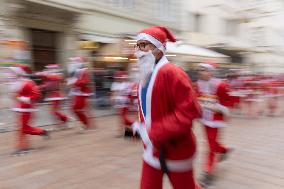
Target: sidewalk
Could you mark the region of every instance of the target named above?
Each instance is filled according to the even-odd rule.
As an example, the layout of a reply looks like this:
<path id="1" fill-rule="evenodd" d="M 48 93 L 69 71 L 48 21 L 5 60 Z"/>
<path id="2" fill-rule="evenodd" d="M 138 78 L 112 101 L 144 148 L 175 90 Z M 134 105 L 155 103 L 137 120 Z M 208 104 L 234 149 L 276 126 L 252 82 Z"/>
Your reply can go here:
<path id="1" fill-rule="evenodd" d="M 50 125 L 57 124 L 60 122 L 54 118 L 51 114 L 50 112 L 50 108 L 48 104 L 39 104 L 37 105 L 38 111 L 34 113 L 33 124 L 34 126 L 38 126 L 40 127 Z M 10 131 L 15 130 L 16 123 L 17 121 L 17 117 L 16 113 L 7 108 L 4 108 L 0 109 L 0 133 L 2 132 L 6 132 Z M 108 108 L 102 109 L 94 108 L 90 108 L 91 110 L 89 113 L 89 117 L 101 117 L 108 116 L 116 114 L 116 112 L 113 108 L 109 107 Z M 75 115 L 70 111 L 70 107 L 63 104 L 62 108 L 62 112 L 64 112 L 69 116 L 75 118 Z"/>
<path id="2" fill-rule="evenodd" d="M 114 116 L 96 118 L 95 120 L 99 128 L 96 132 L 87 132 L 83 134 L 79 134 L 76 128 L 69 130 L 52 133 L 51 140 L 44 140 L 40 137 L 32 136 L 30 137 L 32 145 L 38 150 L 25 156 L 13 157 L 9 155 L 12 152 L 14 144 L 14 132 L 2 133 L 0 139 L 0 188 L 7 189 L 110 189 L 134 189 L 139 188 L 139 184 L 142 158 L 142 144 L 138 142 L 116 138 L 118 117 Z M 217 179 L 215 183 L 210 189 L 284 189 L 284 137 L 283 126 L 284 118 L 263 118 L 256 120 L 231 119 L 232 126 L 226 129 L 223 138 L 226 144 L 230 146 L 234 146 L 235 150 L 227 161 L 219 164 L 216 170 Z M 206 140 L 205 140 L 202 126 L 195 124 L 195 131 L 198 144 L 198 150 L 196 155 L 195 172 L 198 178 L 201 172 L 203 159 L 206 151 Z M 167 178 L 164 179 L 165 186 L 164 189 L 171 189 Z"/>

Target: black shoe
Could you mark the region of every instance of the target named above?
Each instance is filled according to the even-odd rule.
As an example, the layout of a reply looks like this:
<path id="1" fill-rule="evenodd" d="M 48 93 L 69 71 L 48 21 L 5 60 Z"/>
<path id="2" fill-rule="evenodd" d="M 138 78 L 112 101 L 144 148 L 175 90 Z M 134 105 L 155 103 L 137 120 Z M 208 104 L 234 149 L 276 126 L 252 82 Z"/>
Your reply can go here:
<path id="1" fill-rule="evenodd" d="M 234 148 L 230 148 L 226 151 L 228 152 L 222 153 L 220 154 L 219 161 L 220 162 L 227 160 L 229 156 L 234 150 Z"/>
<path id="2" fill-rule="evenodd" d="M 26 148 L 28 149 L 23 149 L 17 150 L 11 153 L 11 156 L 20 156 L 25 155 L 31 152 L 35 151 L 35 150 L 31 148 Z"/>
<path id="3" fill-rule="evenodd" d="M 49 131 L 45 130 L 44 131 L 42 134 L 42 135 L 44 138 L 45 139 L 50 139 Z"/>
<path id="4" fill-rule="evenodd" d="M 214 180 L 214 176 L 211 174 L 207 172 L 204 172 L 202 175 L 201 180 L 200 178 L 199 183 L 203 188 L 207 188 L 207 187 L 211 186 Z"/>
<path id="5" fill-rule="evenodd" d="M 128 128 L 125 128 L 124 134 L 124 138 L 132 138 L 133 137 L 133 133 L 132 129 Z"/>

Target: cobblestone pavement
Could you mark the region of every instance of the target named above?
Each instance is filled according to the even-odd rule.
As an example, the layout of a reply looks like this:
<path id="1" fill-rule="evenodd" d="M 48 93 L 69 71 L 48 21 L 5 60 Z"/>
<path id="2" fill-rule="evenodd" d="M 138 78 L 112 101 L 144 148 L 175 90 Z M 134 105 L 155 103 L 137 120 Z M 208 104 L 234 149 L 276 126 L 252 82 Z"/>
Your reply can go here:
<path id="1" fill-rule="evenodd" d="M 86 132 L 80 135 L 78 127 L 68 130 L 52 133 L 52 140 L 45 140 L 40 137 L 34 136 L 30 137 L 32 145 L 36 150 L 30 154 L 16 157 L 10 156 L 14 145 L 14 132 L 10 132 L 2 133 L 0 137 L 0 189 L 7 189 L 112 189 L 133 189 L 138 188 L 140 179 L 142 146 L 140 142 L 127 140 L 116 137 L 118 120 L 116 116 L 110 116 L 93 119 L 97 124 L 99 128 L 95 131 Z M 256 120 L 235 118 L 230 121 L 232 126 L 224 130 L 224 135 L 223 140 L 227 145 L 234 146 L 235 150 L 227 161 L 219 164 L 216 170 L 217 179 L 215 183 L 211 188 L 220 189 L 284 189 L 284 139 L 283 124 L 284 118 L 261 118 Z M 200 175 L 202 164 L 203 155 L 206 150 L 205 141 L 201 125 L 195 124 L 195 131 L 198 141 L 198 149 L 195 167 L 197 176 Z M 171 188 L 166 178 L 165 181 L 165 189 Z M 72 126 L 79 125 L 75 121 Z"/>

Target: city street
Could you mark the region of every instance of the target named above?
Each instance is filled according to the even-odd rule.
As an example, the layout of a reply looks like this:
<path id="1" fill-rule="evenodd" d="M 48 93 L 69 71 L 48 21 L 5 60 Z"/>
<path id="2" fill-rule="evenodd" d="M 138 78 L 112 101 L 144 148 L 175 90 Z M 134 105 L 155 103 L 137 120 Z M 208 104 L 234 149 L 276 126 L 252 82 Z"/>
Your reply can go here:
<path id="1" fill-rule="evenodd" d="M 50 140 L 45 140 L 40 137 L 34 136 L 30 137 L 31 143 L 36 150 L 28 155 L 14 157 L 9 155 L 13 150 L 15 132 L 10 132 L 2 133 L 0 137 L 0 189 L 66 189 L 91 189 L 95 188 L 100 189 L 131 189 L 138 188 L 139 184 L 141 165 L 142 144 L 137 141 L 126 140 L 121 138 L 117 138 L 117 129 L 116 125 L 118 121 L 116 116 L 95 118 L 99 130 L 82 133 L 79 132 L 79 126 L 69 130 L 55 132 Z M 219 164 L 216 171 L 217 179 L 212 188 L 221 189 L 284 189 L 284 139 L 283 124 L 284 118 L 271 118 L 263 117 L 256 120 L 234 118 L 231 122 L 231 127 L 224 130 L 224 139 L 225 143 L 236 148 L 227 161 Z M 202 167 L 202 157 L 205 151 L 205 142 L 202 129 L 199 124 L 195 124 L 195 131 L 198 141 L 198 147 L 197 158 L 195 166 L 197 176 L 199 175 Z M 171 188 L 166 178 L 165 180 L 166 189 Z M 79 124 L 71 123 L 74 127 Z"/>

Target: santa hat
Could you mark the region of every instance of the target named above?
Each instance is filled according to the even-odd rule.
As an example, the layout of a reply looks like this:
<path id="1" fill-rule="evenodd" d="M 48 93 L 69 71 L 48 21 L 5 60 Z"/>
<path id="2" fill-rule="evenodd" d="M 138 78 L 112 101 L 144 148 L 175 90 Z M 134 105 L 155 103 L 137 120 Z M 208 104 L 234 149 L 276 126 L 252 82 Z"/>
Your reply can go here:
<path id="1" fill-rule="evenodd" d="M 217 66 L 218 67 L 217 63 L 216 63 L 212 61 L 207 61 L 198 65 L 203 68 L 204 68 L 209 71 L 213 71 L 216 70 Z"/>
<path id="2" fill-rule="evenodd" d="M 57 64 L 49 64 L 45 66 L 45 68 L 50 69 L 58 69 L 61 67 Z"/>
<path id="3" fill-rule="evenodd" d="M 136 38 L 137 41 L 141 40 L 145 40 L 150 42 L 154 45 L 160 50 L 165 53 L 166 48 L 166 44 L 167 40 L 171 41 L 172 42 L 176 42 L 176 40 L 172 33 L 166 28 L 161 26 L 155 26 L 143 30 L 140 32 L 139 33 Z"/>
<path id="4" fill-rule="evenodd" d="M 81 63 L 86 62 L 86 59 L 84 57 L 80 56 L 74 56 L 76 57 L 72 57 L 69 59 L 73 62 Z"/>
<path id="5" fill-rule="evenodd" d="M 60 69 L 60 65 L 56 64 L 49 64 L 45 66 L 47 72 L 52 73 L 57 73 L 63 71 Z"/>
<path id="6" fill-rule="evenodd" d="M 117 71 L 114 76 L 114 77 L 119 79 L 123 79 L 127 78 L 127 73 L 124 71 Z"/>
<path id="7" fill-rule="evenodd" d="M 18 75 L 22 75 L 22 76 L 24 75 L 31 74 L 31 71 L 28 65 L 22 64 L 16 64 L 11 67 L 10 68 L 14 73 Z"/>
<path id="8" fill-rule="evenodd" d="M 80 56 L 77 56 L 69 58 L 70 62 L 71 60 L 71 65 L 69 66 L 69 70 L 72 72 L 71 70 L 76 69 L 74 70 L 82 68 L 86 66 L 85 63 L 86 65 L 86 59 L 84 57 Z"/>

